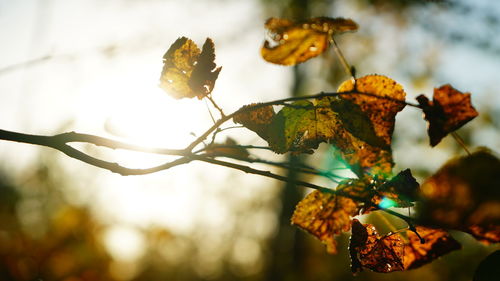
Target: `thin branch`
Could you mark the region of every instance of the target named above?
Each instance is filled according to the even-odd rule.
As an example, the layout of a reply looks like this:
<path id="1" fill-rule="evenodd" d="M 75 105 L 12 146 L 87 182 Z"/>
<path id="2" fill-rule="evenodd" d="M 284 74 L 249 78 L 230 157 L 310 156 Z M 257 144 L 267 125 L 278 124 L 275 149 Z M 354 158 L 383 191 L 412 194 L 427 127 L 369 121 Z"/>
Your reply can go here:
<path id="1" fill-rule="evenodd" d="M 221 115 L 221 117 L 224 117 L 225 115 L 223 111 L 217 104 L 213 99 L 211 95 L 208 95 L 207 98 L 212 104 L 219 112 Z"/>
<path id="2" fill-rule="evenodd" d="M 194 155 L 190 157 L 191 159 L 205 162 L 234 169 L 242 171 L 246 173 L 254 174 L 275 179 L 281 181 L 291 183 L 302 186 L 318 190 L 323 192 L 330 193 L 335 193 L 335 191 L 331 189 L 319 186 L 308 182 L 297 180 L 291 180 L 287 177 L 275 174 L 269 171 L 260 170 L 247 166 L 215 159 L 213 158 L 202 155 Z"/>

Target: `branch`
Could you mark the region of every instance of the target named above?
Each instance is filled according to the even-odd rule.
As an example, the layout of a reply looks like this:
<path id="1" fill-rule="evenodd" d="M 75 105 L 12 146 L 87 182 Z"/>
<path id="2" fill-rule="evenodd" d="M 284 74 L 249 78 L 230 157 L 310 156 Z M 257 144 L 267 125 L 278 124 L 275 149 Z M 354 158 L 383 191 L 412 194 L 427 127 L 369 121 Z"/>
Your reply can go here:
<path id="1" fill-rule="evenodd" d="M 76 142 L 92 144 L 113 149 L 121 149 L 140 152 L 158 154 L 184 156 L 190 153 L 180 149 L 175 149 L 157 148 L 145 147 L 107 138 L 88 134 L 84 134 L 73 132 L 64 133 L 52 136 L 37 135 L 14 132 L 0 129 L 0 139 L 5 140 L 51 147 L 58 149 L 54 146 Z"/>
<path id="2" fill-rule="evenodd" d="M 292 97 L 266 102 L 250 105 L 241 108 L 228 115 L 223 116 L 218 120 L 214 124 L 195 140 L 189 145 L 185 149 L 185 151 L 192 151 L 197 145 L 201 143 L 213 132 L 223 124 L 234 117 L 235 115 L 246 112 L 255 110 L 264 107 L 272 105 L 285 105 L 289 102 L 312 99 L 318 99 L 326 97 L 334 97 L 344 95 L 365 95 L 378 98 L 392 101 L 418 108 L 420 108 L 420 105 L 415 104 L 389 97 L 383 97 L 379 96 L 369 93 L 359 92 L 355 90 L 343 92 L 322 92 L 318 94 L 314 95 L 296 97 Z"/>

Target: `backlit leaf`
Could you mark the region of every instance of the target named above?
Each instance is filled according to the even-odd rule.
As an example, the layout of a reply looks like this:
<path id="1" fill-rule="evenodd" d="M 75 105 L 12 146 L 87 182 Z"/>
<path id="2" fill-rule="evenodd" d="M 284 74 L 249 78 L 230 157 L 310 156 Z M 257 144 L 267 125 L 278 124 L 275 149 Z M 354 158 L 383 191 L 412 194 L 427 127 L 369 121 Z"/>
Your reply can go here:
<path id="1" fill-rule="evenodd" d="M 352 225 L 352 234 L 349 249 L 351 257 L 351 268 L 354 273 L 361 271 L 365 268 L 378 272 L 385 273 L 413 269 L 429 263 L 438 258 L 450 252 L 461 248 L 460 244 L 454 239 L 444 230 L 417 226 L 416 229 L 420 236 L 425 240 L 422 244 L 420 239 L 414 232 L 407 230 L 402 233 L 390 233 L 381 237 L 372 224 L 361 224 L 358 220 L 354 219 Z"/>
<path id="2" fill-rule="evenodd" d="M 337 253 L 335 236 L 343 232 L 349 231 L 351 224 L 351 218 L 357 214 L 359 210 L 357 203 L 349 198 L 329 193 L 325 193 L 315 190 L 298 203 L 294 212 L 291 222 L 316 237 L 325 244 L 329 253 Z"/>
<path id="3" fill-rule="evenodd" d="M 357 30 L 358 26 L 355 22 L 349 19 L 337 18 L 318 17 L 305 21 L 295 23 L 289 20 L 276 18 L 271 18 L 266 21 L 265 26 L 269 33 L 270 41 L 266 40 L 261 50 L 261 55 L 266 61 L 277 64 L 286 65 L 294 65 L 305 61 L 322 53 L 328 48 L 332 35 Z"/>
<path id="4" fill-rule="evenodd" d="M 164 65 L 160 79 L 160 87 L 170 95 L 177 99 L 198 97 L 200 99 L 206 96 L 212 92 L 216 80 L 221 69 L 221 67 L 216 68 L 215 61 L 215 53 L 213 41 L 209 38 L 206 39 L 201 51 L 192 40 L 183 37 L 178 39 L 172 44 L 163 57 Z"/>
<path id="5" fill-rule="evenodd" d="M 272 106 L 265 106 L 252 109 L 252 108 L 259 104 L 251 104 L 247 105 L 240 109 L 241 113 L 236 114 L 233 118 L 233 121 L 242 125 L 258 134 L 263 139 L 267 140 L 269 136 L 268 130 L 271 123 L 275 115 L 274 110 Z"/>
<path id="6" fill-rule="evenodd" d="M 383 200 L 390 200 L 395 203 L 390 207 L 408 207 L 413 206 L 412 202 L 418 201 L 419 189 L 419 185 L 415 178 L 412 175 L 410 169 L 405 169 L 407 170 L 402 171 L 388 181 L 384 183 L 377 187 L 377 195 Z M 386 206 L 380 206 L 380 202 L 376 204 L 385 209 Z"/>
<path id="7" fill-rule="evenodd" d="M 422 184 L 422 199 L 418 209 L 419 217 L 423 223 L 442 226 L 448 228 L 452 228 L 468 232 L 482 242 L 500 242 L 500 160 L 489 152 L 485 150 L 479 150 L 471 155 L 451 160 L 442 167 Z"/>
<path id="8" fill-rule="evenodd" d="M 455 89 L 451 85 L 447 84 L 434 89 L 433 101 L 429 101 L 427 97 L 423 95 L 418 96 L 417 99 L 424 112 L 424 118 L 429 122 L 428 130 L 428 134 L 430 138 L 430 145 L 433 146 L 437 145 L 447 134 L 458 129 L 477 116 L 478 112 L 474 108 L 471 103 L 470 97 L 470 93 L 463 93 Z"/>
<path id="9" fill-rule="evenodd" d="M 342 99 L 349 100 L 358 105 L 361 111 L 365 113 L 373 125 L 375 134 L 384 141 L 386 146 L 391 146 L 391 139 L 395 124 L 395 115 L 405 107 L 405 93 L 402 86 L 395 81 L 385 76 L 379 75 L 369 75 L 356 79 L 354 88 L 353 80 L 347 80 L 340 85 L 337 92 L 350 92 L 349 94 L 341 95 Z"/>
<path id="10" fill-rule="evenodd" d="M 460 249 L 461 245 L 454 239 L 445 230 L 420 226 L 416 226 L 416 230 L 425 242 L 422 244 L 420 238 L 412 231 L 407 230 L 406 233 L 409 241 L 405 243 L 403 262 L 405 270 L 417 268 L 430 262 L 452 251 Z"/>
<path id="11" fill-rule="evenodd" d="M 363 267 L 370 269 L 376 272 L 386 273 L 394 271 L 400 271 L 404 270 L 403 260 L 404 252 L 404 241 L 399 235 L 395 234 L 387 236 L 379 236 L 374 226 L 369 224 L 362 225 L 358 220 L 354 219 L 352 225 L 352 233 L 349 248 L 351 259 L 351 269 L 353 273 L 355 273 L 363 270 Z"/>
<path id="12" fill-rule="evenodd" d="M 405 94 L 401 86 L 389 78 L 378 75 L 370 75 L 358 79 L 356 83 L 358 91 L 354 91 L 350 82 L 344 82 L 339 90 L 346 93 L 335 97 L 327 97 L 316 99 L 312 101 L 302 100 L 285 105 L 276 115 L 271 106 L 240 113 L 234 117 L 234 121 L 243 125 L 258 134 L 268 142 L 271 149 L 277 153 L 311 153 L 323 142 L 330 143 L 337 147 L 340 155 L 355 174 L 360 178 L 370 175 L 385 179 L 391 176 L 393 165 L 391 147 L 391 136 L 394 128 L 395 116 L 405 105 L 404 100 Z"/>
<path id="13" fill-rule="evenodd" d="M 228 137 L 225 142 L 226 143 L 221 144 L 215 143 L 208 145 L 205 150 L 205 154 L 212 156 L 223 156 L 235 158 L 240 159 L 247 159 L 250 153 L 245 148 L 238 146 L 234 139 Z"/>

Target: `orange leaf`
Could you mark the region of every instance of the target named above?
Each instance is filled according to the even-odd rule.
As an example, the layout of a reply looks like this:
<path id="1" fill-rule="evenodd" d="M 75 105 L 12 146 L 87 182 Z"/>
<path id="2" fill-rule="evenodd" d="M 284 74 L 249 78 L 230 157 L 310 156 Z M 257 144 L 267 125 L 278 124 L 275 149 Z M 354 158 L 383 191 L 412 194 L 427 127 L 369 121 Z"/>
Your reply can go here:
<path id="1" fill-rule="evenodd" d="M 237 114 L 233 117 L 233 121 L 240 124 L 256 133 L 262 138 L 268 140 L 268 128 L 271 123 L 273 118 L 276 115 L 272 106 L 265 106 L 254 109 L 250 109 L 246 110 L 246 108 L 251 108 L 259 104 L 252 104 L 244 106 L 240 110 L 241 112 Z"/>
<path id="2" fill-rule="evenodd" d="M 315 190 L 298 203 L 291 220 L 292 224 L 296 225 L 308 232 L 312 235 L 316 237 L 327 246 L 327 251 L 333 254 L 337 252 L 336 245 L 335 236 L 350 229 L 351 225 L 351 217 L 355 216 L 359 210 L 357 203 L 349 198 L 329 193 L 325 193 Z"/>
<path id="3" fill-rule="evenodd" d="M 452 251 L 460 249 L 461 245 L 454 239 L 445 230 L 420 226 L 416 226 L 416 230 L 425 242 L 422 244 L 420 238 L 412 231 L 407 230 L 406 233 L 409 241 L 405 244 L 403 261 L 405 270 L 417 268 L 431 262 L 439 257 Z"/>
<path id="4" fill-rule="evenodd" d="M 362 271 L 363 267 L 378 272 L 384 273 L 414 269 L 431 262 L 439 257 L 444 255 L 450 252 L 461 248 L 460 244 L 454 239 L 444 230 L 417 226 L 416 229 L 420 236 L 425 240 L 422 244 L 420 239 L 414 232 L 407 230 L 403 233 L 390 233 L 384 236 L 380 236 L 373 225 L 369 224 L 362 224 L 354 218 L 352 226 L 352 234 L 349 249 L 351 257 L 351 268 L 354 273 Z M 403 238 L 403 234 L 408 238 Z"/>
<path id="5" fill-rule="evenodd" d="M 482 242 L 500 242 L 500 160 L 486 150 L 480 150 L 469 156 L 451 160 L 442 167 L 422 184 L 422 198 L 418 211 L 420 220 L 424 223 L 462 230 L 470 233 Z"/>
<path id="6" fill-rule="evenodd" d="M 359 106 L 361 110 L 371 121 L 374 127 L 375 134 L 384 141 L 388 147 L 391 143 L 391 138 L 394 128 L 396 114 L 405 107 L 405 93 L 402 86 L 392 79 L 382 75 L 369 75 L 356 79 L 355 90 L 352 80 L 347 80 L 340 85 L 337 92 L 353 92 L 349 94 L 341 95 L 342 99 L 350 100 Z"/>
<path id="7" fill-rule="evenodd" d="M 449 83 L 438 88 L 434 88 L 434 92 L 433 101 L 429 101 L 427 97 L 423 95 L 418 96 L 417 100 L 424 111 L 424 115 L 429 124 L 428 130 L 428 134 L 430 138 L 430 145 L 433 146 L 437 145 L 447 134 L 458 129 L 477 116 L 478 116 L 478 112 L 474 108 L 471 103 L 470 97 L 470 93 L 463 93 L 453 88 Z"/>
<path id="8" fill-rule="evenodd" d="M 212 92 L 215 82 L 222 67 L 216 68 L 214 61 L 215 58 L 213 41 L 209 38 L 207 38 L 202 48 L 201 52 L 194 42 L 186 37 L 183 37 L 176 40 L 170 47 L 163 57 L 164 65 L 160 79 L 160 87 L 173 97 L 178 99 L 183 98 L 190 98 L 197 97 L 201 99 Z"/>
<path id="9" fill-rule="evenodd" d="M 337 18 L 318 17 L 310 19 L 306 21 L 294 23 L 290 20 L 275 18 L 271 18 L 266 21 L 265 26 L 269 31 L 270 41 L 266 40 L 261 50 L 261 55 L 266 61 L 277 64 L 286 65 L 294 65 L 303 62 L 324 52 L 328 47 L 332 35 L 357 30 L 358 26 L 355 22 L 349 19 Z"/>
<path id="10" fill-rule="evenodd" d="M 373 225 L 367 224 L 363 225 L 358 220 L 354 219 L 352 225 L 352 233 L 349 248 L 351 259 L 351 269 L 353 273 L 362 271 L 363 267 L 370 269 L 376 272 L 380 272 L 385 273 L 395 271 L 400 271 L 404 270 L 404 267 L 402 259 L 404 254 L 404 242 L 399 235 L 392 235 L 380 237 Z"/>

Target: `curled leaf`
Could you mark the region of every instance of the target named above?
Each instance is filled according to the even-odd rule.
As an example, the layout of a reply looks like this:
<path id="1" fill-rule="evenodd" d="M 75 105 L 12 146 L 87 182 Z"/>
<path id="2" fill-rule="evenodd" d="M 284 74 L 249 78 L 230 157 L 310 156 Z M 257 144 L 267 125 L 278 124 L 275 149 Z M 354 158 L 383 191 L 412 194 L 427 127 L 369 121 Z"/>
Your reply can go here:
<path id="1" fill-rule="evenodd" d="M 425 119 L 429 122 L 428 133 L 430 140 L 430 145 L 435 146 L 449 133 L 457 130 L 471 120 L 478 116 L 478 113 L 471 104 L 470 93 L 463 93 L 453 88 L 449 83 L 438 88 L 434 89 L 433 101 L 429 101 L 427 97 L 423 95 L 418 96 L 417 100 L 422 108 Z"/>
<path id="2" fill-rule="evenodd" d="M 404 270 L 403 260 L 404 252 L 404 240 L 398 235 L 379 236 L 374 226 L 369 224 L 362 225 L 358 220 L 354 219 L 352 226 L 352 233 L 349 248 L 351 259 L 351 269 L 353 273 L 355 273 L 363 270 L 363 267 L 378 272 L 385 273 L 395 271 L 400 271 Z"/>
<path id="3" fill-rule="evenodd" d="M 295 23 L 289 20 L 276 18 L 271 18 L 266 21 L 265 26 L 269 33 L 270 41 L 266 40 L 261 50 L 261 55 L 266 61 L 277 64 L 286 65 L 294 65 L 303 62 L 324 52 L 329 47 L 331 36 L 349 31 L 355 31 L 358 27 L 356 23 L 350 19 L 336 18 L 319 17 L 310 19 L 306 21 Z"/>
<path id="4" fill-rule="evenodd" d="M 200 99 L 206 96 L 212 92 L 216 80 L 222 67 L 217 68 L 214 62 L 215 58 L 214 42 L 209 38 L 206 39 L 201 51 L 193 41 L 185 37 L 178 39 L 172 44 L 163 57 L 164 65 L 160 79 L 160 87 L 173 97 L 178 99 L 183 98 L 190 98 L 197 97 Z"/>
<path id="5" fill-rule="evenodd" d="M 424 244 L 414 232 L 408 230 L 403 233 L 390 233 L 381 237 L 372 224 L 362 224 L 354 218 L 352 226 L 352 234 L 349 249 L 351 257 L 351 268 L 354 273 L 361 271 L 364 267 L 377 272 L 385 273 L 413 269 L 429 263 L 438 258 L 450 252 L 461 248 L 460 244 L 454 239 L 444 230 L 418 226 L 415 229 L 424 240 Z"/>
<path id="6" fill-rule="evenodd" d="M 292 224 L 296 225 L 322 241 L 327 247 L 327 251 L 333 254 L 337 252 L 335 236 L 343 232 L 349 231 L 351 224 L 351 217 L 355 216 L 359 210 L 356 202 L 349 198 L 329 193 L 325 193 L 315 190 L 298 203 L 291 220 Z"/>
<path id="7" fill-rule="evenodd" d="M 482 242 L 500 242 L 500 160 L 489 152 L 485 150 L 479 150 L 471 155 L 451 160 L 442 167 L 422 184 L 422 199 L 418 209 L 419 217 L 423 223 L 452 228 L 468 232 Z"/>

